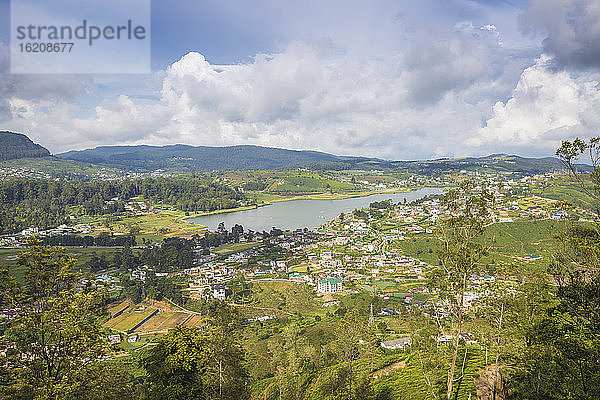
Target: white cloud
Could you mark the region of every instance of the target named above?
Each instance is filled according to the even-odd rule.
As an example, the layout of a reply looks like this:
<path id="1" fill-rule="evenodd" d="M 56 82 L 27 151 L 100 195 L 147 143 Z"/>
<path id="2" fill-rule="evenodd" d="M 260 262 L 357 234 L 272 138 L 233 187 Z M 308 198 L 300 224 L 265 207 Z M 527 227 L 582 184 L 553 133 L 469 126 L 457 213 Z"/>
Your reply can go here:
<path id="1" fill-rule="evenodd" d="M 467 133 L 475 130 L 494 102 L 490 99 L 502 94 L 507 95 L 518 75 L 519 68 L 507 69 L 490 64 L 496 55 L 497 44 L 488 38 L 461 32 L 450 38 L 435 43 L 417 42 L 398 53 L 374 58 L 350 55 L 329 41 L 293 42 L 284 52 L 269 55 L 259 54 L 250 63 L 220 66 L 211 65 L 200 53 L 191 52 L 164 70 L 159 102 L 142 102 L 125 95 L 94 107 L 94 116 L 69 118 L 69 113 L 73 111 L 71 103 L 48 105 L 14 97 L 13 119 L 7 126 L 26 132 L 60 132 L 41 141 L 55 152 L 111 144 L 155 144 L 230 145 L 244 143 L 299 149 L 314 149 L 341 154 L 365 155 L 389 158 L 424 158 L 465 153 L 463 141 Z"/>
<path id="2" fill-rule="evenodd" d="M 551 68 L 553 59 L 549 56 L 543 54 L 534 65 L 524 70 L 520 79 L 509 100 L 505 102 L 497 102 L 493 108 L 493 115 L 477 135 L 468 140 L 468 144 L 477 147 L 488 147 L 494 145 L 524 149 L 531 148 L 538 152 L 551 152 L 559 146 L 561 141 L 575 136 L 586 137 L 596 134 L 600 120 L 597 110 L 600 109 L 600 88 L 593 75 L 583 74 L 574 78 L 566 71 L 555 71 Z"/>
<path id="3" fill-rule="evenodd" d="M 170 144 L 215 145 L 254 144 L 300 149 L 315 149 L 334 153 L 408 159 L 510 152 L 526 155 L 551 155 L 561 139 L 575 135 L 592 135 L 600 126 L 597 59 L 599 2 L 592 0 L 531 0 L 521 22 L 542 32 L 546 39 L 543 45 L 522 36 L 516 26 L 519 9 L 508 5 L 487 6 L 479 2 L 459 0 L 450 2 L 429 1 L 404 7 L 386 2 L 318 3 L 319 14 L 299 3 L 284 8 L 274 22 L 264 22 L 279 51 L 255 56 L 252 60 L 230 65 L 212 65 L 200 52 L 190 52 L 164 70 L 149 77 L 80 76 L 66 75 L 12 75 L 2 72 L 7 68 L 6 47 L 0 41 L 0 128 L 22 131 L 54 152 L 117 144 Z M 577 76 L 562 70 L 556 66 L 579 69 Z M 542 46 L 551 54 L 536 61 Z"/>
<path id="4" fill-rule="evenodd" d="M 296 41 L 279 53 L 257 55 L 249 62 L 232 65 L 212 65 L 199 53 L 191 52 L 148 81 L 159 80 L 154 101 L 123 94 L 89 107 L 78 107 L 73 97 L 82 90 L 78 83 L 60 98 L 37 97 L 25 90 L 12 90 L 7 98 L 10 117 L 2 127 L 27 133 L 54 152 L 116 144 L 169 144 L 216 145 L 253 144 L 298 149 L 314 149 L 340 154 L 375 156 L 393 159 L 410 159 L 509 152 L 527 155 L 550 155 L 564 137 L 591 133 L 600 126 L 598 87 L 591 72 L 574 76 L 550 68 L 551 58 L 545 56 L 534 62 L 529 52 L 511 50 L 500 46 L 498 29 L 491 24 L 477 28 L 467 21 L 456 25 L 453 32 L 435 40 L 416 40 L 397 51 L 375 57 L 347 51 L 329 40 Z M 91 115 L 82 114 L 81 109 L 93 111 Z"/>

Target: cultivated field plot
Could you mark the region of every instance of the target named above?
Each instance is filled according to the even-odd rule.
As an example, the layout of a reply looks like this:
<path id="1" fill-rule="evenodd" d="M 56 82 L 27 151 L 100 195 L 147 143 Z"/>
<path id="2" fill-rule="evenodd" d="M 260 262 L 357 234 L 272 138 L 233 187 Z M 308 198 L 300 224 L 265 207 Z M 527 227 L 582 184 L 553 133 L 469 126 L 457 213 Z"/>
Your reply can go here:
<path id="1" fill-rule="evenodd" d="M 112 316 L 115 316 L 115 314 L 123 310 L 127 307 L 132 305 L 132 304 L 131 300 L 127 299 L 124 301 L 110 304 L 107 308 L 108 313 Z"/>
<path id="2" fill-rule="evenodd" d="M 122 332 L 125 332 L 131 329 L 155 311 L 158 309 L 156 307 L 152 307 L 143 302 L 139 304 L 129 304 L 125 310 L 120 315 L 110 319 L 103 324 L 103 326 Z M 124 307 L 116 306 L 110 308 L 116 312 L 122 310 L 127 304 L 128 300 L 126 300 L 120 304 Z"/>
<path id="3" fill-rule="evenodd" d="M 138 305 L 131 305 L 120 315 L 105 322 L 103 326 L 119 331 L 124 332 L 131 329 L 144 319 L 153 313 L 157 309 L 152 307 L 147 307 L 142 304 Z"/>
<path id="4" fill-rule="evenodd" d="M 180 325 L 188 318 L 189 314 L 182 312 L 174 312 L 159 310 L 159 312 L 134 331 L 137 332 L 147 332 L 167 330 L 171 329 Z"/>
<path id="5" fill-rule="evenodd" d="M 183 325 L 183 326 L 188 327 L 193 327 L 205 325 L 206 323 L 203 316 L 197 315 L 191 315 L 191 316 Z"/>
<path id="6" fill-rule="evenodd" d="M 181 325 L 189 327 L 200 326 L 204 324 L 204 320 L 201 316 L 189 313 L 163 301 L 145 301 L 139 304 L 132 304 L 131 300 L 127 299 L 122 302 L 108 306 L 109 313 L 114 317 L 105 322 L 102 326 L 123 332 L 127 332 L 135 328 L 134 332 L 142 334 L 146 334 L 154 332 L 158 332 L 162 333 Z M 136 326 L 150 316 L 150 318 L 138 327 Z"/>

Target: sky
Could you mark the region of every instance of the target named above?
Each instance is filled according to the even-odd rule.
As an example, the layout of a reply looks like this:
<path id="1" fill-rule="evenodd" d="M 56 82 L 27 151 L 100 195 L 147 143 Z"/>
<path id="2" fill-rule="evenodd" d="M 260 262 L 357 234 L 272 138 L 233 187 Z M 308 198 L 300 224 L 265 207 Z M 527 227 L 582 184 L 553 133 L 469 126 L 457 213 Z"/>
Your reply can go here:
<path id="1" fill-rule="evenodd" d="M 0 0 L 0 130 L 22 132 L 54 153 L 106 145 L 141 144 L 181 144 L 218 146 L 248 144 L 401 160 L 425 159 L 506 153 L 537 157 L 553 155 L 562 140 L 599 135 L 600 121 L 600 1 L 592 0 L 424 0 L 415 3 L 402 0 L 177 0 L 151 0 L 151 74 L 110 75 L 106 74 L 10 74 L 9 69 L 9 0 Z"/>

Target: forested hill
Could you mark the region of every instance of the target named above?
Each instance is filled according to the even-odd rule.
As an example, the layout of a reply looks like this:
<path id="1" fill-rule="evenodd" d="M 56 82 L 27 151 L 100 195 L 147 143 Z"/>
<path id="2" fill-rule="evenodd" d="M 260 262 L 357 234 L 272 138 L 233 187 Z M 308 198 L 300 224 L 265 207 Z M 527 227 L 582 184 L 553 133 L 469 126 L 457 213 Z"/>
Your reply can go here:
<path id="1" fill-rule="evenodd" d="M 32 142 L 26 135 L 5 131 L 0 131 L 0 161 L 24 158 L 35 158 L 49 156 L 50 152 L 45 148 Z"/>
<path id="2" fill-rule="evenodd" d="M 421 174 L 433 174 L 455 170 L 462 170 L 484 172 L 500 172 L 530 174 L 536 174 L 563 170 L 564 166 L 560 160 L 554 157 L 530 158 L 504 154 L 498 154 L 482 157 L 474 157 L 420 161 L 387 161 L 375 158 L 338 156 L 316 151 L 301 151 L 246 145 L 218 147 L 178 145 L 158 146 L 105 146 L 79 151 L 73 151 L 56 155 L 60 158 L 127 170 L 148 171 L 159 169 L 178 172 L 224 170 L 274 169 L 301 166 L 311 169 L 339 170 L 344 169 L 372 169 Z M 580 165 L 579 169 L 583 171 L 590 170 L 589 166 Z"/>
<path id="3" fill-rule="evenodd" d="M 219 147 L 178 145 L 158 146 L 103 146 L 88 150 L 74 151 L 58 154 L 57 157 L 117 168 L 144 171 L 160 169 L 183 171 L 200 170 L 204 171 L 221 170 L 276 169 L 296 165 L 323 162 L 354 162 L 369 159 L 363 158 L 337 156 L 315 151 L 301 151 L 246 145 Z"/>

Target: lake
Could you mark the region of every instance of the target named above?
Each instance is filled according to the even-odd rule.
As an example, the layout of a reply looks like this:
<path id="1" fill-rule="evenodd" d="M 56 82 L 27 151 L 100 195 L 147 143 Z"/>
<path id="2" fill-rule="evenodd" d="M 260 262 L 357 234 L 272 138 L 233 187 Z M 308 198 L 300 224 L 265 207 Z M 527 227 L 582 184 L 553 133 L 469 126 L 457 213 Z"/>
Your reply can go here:
<path id="1" fill-rule="evenodd" d="M 240 224 L 246 230 L 250 229 L 258 232 L 269 231 L 274 227 L 284 230 L 291 230 L 299 228 L 316 228 L 337 217 L 342 213 L 349 213 L 356 209 L 368 207 L 370 203 L 377 201 L 390 200 L 395 203 L 401 202 L 405 199 L 409 202 L 422 198 L 428 195 L 440 194 L 443 192 L 438 188 L 425 188 L 405 193 L 395 193 L 375 194 L 367 196 L 334 200 L 312 200 L 308 199 L 285 201 L 248 210 L 203 216 L 191 218 L 187 221 L 207 226 L 210 231 L 216 231 L 220 222 L 224 222 L 227 229 L 231 229 L 235 224 Z"/>

